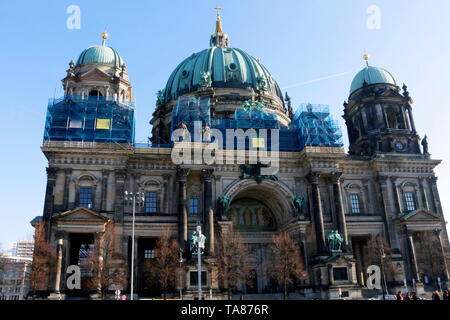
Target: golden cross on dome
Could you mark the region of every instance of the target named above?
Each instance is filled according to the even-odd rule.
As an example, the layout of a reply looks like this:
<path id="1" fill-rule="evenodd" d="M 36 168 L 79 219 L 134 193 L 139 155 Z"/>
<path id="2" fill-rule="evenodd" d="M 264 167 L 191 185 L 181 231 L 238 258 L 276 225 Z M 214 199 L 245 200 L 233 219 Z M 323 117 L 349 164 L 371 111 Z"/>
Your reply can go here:
<path id="1" fill-rule="evenodd" d="M 213 9 L 217 10 L 217 16 L 219 20 L 220 18 L 220 10 L 222 10 L 222 8 L 218 6 L 217 6 Z"/>

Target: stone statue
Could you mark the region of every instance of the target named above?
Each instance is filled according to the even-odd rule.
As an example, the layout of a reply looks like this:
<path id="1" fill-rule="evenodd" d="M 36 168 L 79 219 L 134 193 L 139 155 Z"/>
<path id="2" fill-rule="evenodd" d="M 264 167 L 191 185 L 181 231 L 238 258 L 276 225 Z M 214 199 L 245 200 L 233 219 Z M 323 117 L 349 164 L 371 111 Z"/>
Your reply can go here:
<path id="1" fill-rule="evenodd" d="M 205 141 L 210 142 L 211 140 L 211 130 L 208 124 L 209 123 L 206 123 L 204 128 L 203 131 L 203 141 Z"/>
<path id="2" fill-rule="evenodd" d="M 201 71 L 200 74 L 201 77 L 200 84 L 201 87 L 205 87 L 207 88 L 211 87 L 212 84 L 211 75 L 209 71 L 207 72 Z"/>
<path id="3" fill-rule="evenodd" d="M 223 195 L 218 197 L 218 203 L 221 208 L 223 213 L 225 213 L 228 208 L 230 201 L 230 197 L 225 195 Z"/>
<path id="4" fill-rule="evenodd" d="M 421 142 L 421 144 L 423 148 L 423 154 L 425 155 L 429 154 L 428 149 L 428 147 L 427 136 L 425 135 Z"/>
<path id="5" fill-rule="evenodd" d="M 190 239 L 190 250 L 192 254 L 193 255 L 197 255 L 198 247 L 199 244 L 201 255 L 205 254 L 204 253 L 204 250 L 205 246 L 206 236 L 202 234 L 200 236 L 200 243 L 198 243 L 198 240 L 197 231 L 194 231 Z"/>
<path id="6" fill-rule="evenodd" d="M 183 131 L 183 135 L 182 133 L 181 137 L 183 141 L 188 137 L 189 133 L 189 131 L 187 125 L 183 122 L 185 121 L 181 122 L 178 129 L 182 129 Z"/>
<path id="7" fill-rule="evenodd" d="M 254 180 L 258 183 L 256 184 L 261 184 L 263 179 L 273 180 L 274 181 L 278 181 L 278 178 L 274 175 L 261 175 L 261 168 L 263 167 L 267 167 L 269 166 L 262 164 L 259 160 L 256 164 L 242 165 L 239 166 L 241 170 L 242 174 L 240 177 L 241 180 L 246 179 L 256 179 Z"/>
<path id="8" fill-rule="evenodd" d="M 157 95 L 156 93 L 157 97 L 157 104 L 163 104 L 164 100 L 164 95 L 162 90 L 158 90 Z"/>
<path id="9" fill-rule="evenodd" d="M 341 246 L 342 246 L 343 239 L 336 229 L 330 232 L 330 233 L 328 236 L 328 243 L 329 249 L 331 253 L 340 252 L 342 252 Z"/>
<path id="10" fill-rule="evenodd" d="M 294 205 L 296 209 L 298 215 L 301 215 L 302 211 L 302 207 L 304 200 L 304 198 L 300 196 L 296 196 L 298 197 L 295 197 L 293 203 L 294 201 Z"/>

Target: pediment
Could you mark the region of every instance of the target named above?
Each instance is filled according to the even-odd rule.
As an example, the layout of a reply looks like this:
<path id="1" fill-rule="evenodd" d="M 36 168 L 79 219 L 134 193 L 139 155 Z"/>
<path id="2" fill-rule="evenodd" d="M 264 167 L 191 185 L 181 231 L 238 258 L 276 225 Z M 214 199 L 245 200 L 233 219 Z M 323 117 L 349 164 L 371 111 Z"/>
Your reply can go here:
<path id="1" fill-rule="evenodd" d="M 109 220 L 108 218 L 94 211 L 84 207 L 77 207 L 77 208 L 62 213 L 57 216 L 54 217 L 55 220 L 60 221 L 76 221 L 95 222 L 99 222 L 103 223 Z"/>
<path id="2" fill-rule="evenodd" d="M 96 80 L 100 78 L 101 79 L 109 79 L 112 77 L 98 68 L 94 68 L 83 74 L 79 76 L 80 79 L 85 80 Z"/>
<path id="3" fill-rule="evenodd" d="M 413 211 L 403 216 L 398 219 L 402 222 L 415 222 L 434 221 L 442 221 L 441 217 L 430 211 L 426 209 L 419 209 L 414 211 Z"/>

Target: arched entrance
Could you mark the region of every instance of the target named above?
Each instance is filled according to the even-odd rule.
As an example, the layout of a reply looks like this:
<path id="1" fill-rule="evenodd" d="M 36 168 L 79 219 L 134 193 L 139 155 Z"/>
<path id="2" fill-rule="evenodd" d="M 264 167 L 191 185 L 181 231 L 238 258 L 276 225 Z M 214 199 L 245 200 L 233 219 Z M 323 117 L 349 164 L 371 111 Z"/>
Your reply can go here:
<path id="1" fill-rule="evenodd" d="M 225 214 L 229 220 L 233 222 L 233 229 L 239 231 L 243 237 L 244 243 L 248 245 L 250 250 L 249 255 L 250 267 L 252 274 L 250 281 L 252 285 L 242 285 L 242 291 L 246 293 L 257 293 L 272 292 L 270 279 L 266 271 L 266 267 L 265 263 L 270 255 L 270 245 L 272 241 L 272 235 L 278 232 L 284 225 L 290 221 L 293 216 L 294 211 L 293 202 L 293 195 L 289 188 L 280 182 L 270 181 L 264 181 L 259 185 L 253 180 L 247 180 L 241 180 L 236 182 L 225 189 L 225 195 L 229 196 L 231 201 L 228 209 Z"/>

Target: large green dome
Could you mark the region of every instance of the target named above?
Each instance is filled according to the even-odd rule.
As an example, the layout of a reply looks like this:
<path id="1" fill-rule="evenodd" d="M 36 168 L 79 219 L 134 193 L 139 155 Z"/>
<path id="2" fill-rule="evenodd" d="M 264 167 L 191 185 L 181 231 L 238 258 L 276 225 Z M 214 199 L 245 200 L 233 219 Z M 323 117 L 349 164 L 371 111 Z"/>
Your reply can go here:
<path id="1" fill-rule="evenodd" d="M 200 86 L 202 82 L 202 75 L 208 73 L 212 82 L 211 86 L 217 88 L 242 88 L 246 89 L 251 87 L 255 90 L 265 89 L 276 95 L 283 101 L 281 90 L 276 82 L 266 68 L 255 58 L 242 50 L 235 48 L 217 46 L 213 46 L 209 48 L 193 54 L 178 65 L 171 75 L 164 90 L 164 98 L 165 102 L 175 99 L 184 94 L 196 91 Z"/>
<path id="2" fill-rule="evenodd" d="M 117 68 L 121 67 L 124 63 L 122 59 L 117 51 L 111 47 L 103 45 L 95 45 L 97 46 L 92 46 L 84 50 L 80 55 L 77 61 L 76 65 L 79 65 L 93 63 L 105 64 L 112 65 Z"/>
<path id="3" fill-rule="evenodd" d="M 368 85 L 375 84 L 386 84 L 397 85 L 394 78 L 387 70 L 380 68 L 371 66 L 367 66 L 359 72 L 354 78 L 351 84 L 350 93 L 351 96 L 354 92 L 363 87 L 365 81 Z"/>

